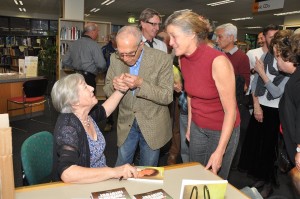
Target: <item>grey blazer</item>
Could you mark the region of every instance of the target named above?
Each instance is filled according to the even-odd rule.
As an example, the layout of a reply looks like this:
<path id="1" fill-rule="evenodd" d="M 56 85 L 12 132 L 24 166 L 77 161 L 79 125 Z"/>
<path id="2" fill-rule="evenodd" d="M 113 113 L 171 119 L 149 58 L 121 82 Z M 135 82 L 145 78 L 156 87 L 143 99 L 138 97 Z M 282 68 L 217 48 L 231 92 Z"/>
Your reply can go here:
<path id="1" fill-rule="evenodd" d="M 174 81 L 171 56 L 162 51 L 143 46 L 143 55 L 139 71 L 139 76 L 143 78 L 143 83 L 141 88 L 136 89 L 134 95 L 132 91 L 128 91 L 119 104 L 119 111 L 117 127 L 117 131 L 118 139 L 117 143 L 119 147 L 124 143 L 129 133 L 135 117 L 139 125 L 141 131 L 147 143 L 153 150 L 158 149 L 165 145 L 170 140 L 172 133 L 170 115 L 168 105 L 173 101 L 173 83 Z M 107 96 L 109 96 L 114 92 L 113 83 L 113 78 L 122 74 L 123 73 L 129 73 L 129 67 L 120 60 L 116 58 L 115 54 L 111 54 L 111 59 L 110 66 L 106 76 L 104 91 Z"/>

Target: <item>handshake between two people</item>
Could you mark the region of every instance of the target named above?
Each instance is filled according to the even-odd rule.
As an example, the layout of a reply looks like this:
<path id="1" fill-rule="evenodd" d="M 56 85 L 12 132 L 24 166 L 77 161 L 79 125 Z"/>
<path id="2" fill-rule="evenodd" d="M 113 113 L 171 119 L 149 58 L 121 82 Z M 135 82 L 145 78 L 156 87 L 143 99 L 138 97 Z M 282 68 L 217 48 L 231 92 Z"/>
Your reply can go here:
<path id="1" fill-rule="evenodd" d="M 143 78 L 140 77 L 135 75 L 132 75 L 128 73 L 123 73 L 119 76 L 114 77 L 113 81 L 113 85 L 115 90 L 119 90 L 120 92 L 125 93 L 130 89 L 131 90 L 133 90 L 137 88 L 141 87 L 141 86 L 143 82 Z"/>

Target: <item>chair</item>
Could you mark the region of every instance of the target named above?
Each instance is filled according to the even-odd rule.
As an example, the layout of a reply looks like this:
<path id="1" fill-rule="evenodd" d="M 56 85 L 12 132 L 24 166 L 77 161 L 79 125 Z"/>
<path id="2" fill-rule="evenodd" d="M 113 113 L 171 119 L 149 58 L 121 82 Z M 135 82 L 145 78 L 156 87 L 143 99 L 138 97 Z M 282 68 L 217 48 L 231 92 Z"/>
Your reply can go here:
<path id="1" fill-rule="evenodd" d="M 25 178 L 30 186 L 36 184 L 49 182 L 51 181 L 51 177 L 53 158 L 53 135 L 49 132 L 43 131 L 32 135 L 26 139 L 23 143 L 21 147 L 21 160 L 23 169 L 25 176 Z"/>
<path id="2" fill-rule="evenodd" d="M 30 120 L 32 117 L 32 107 L 35 106 L 42 104 L 46 101 L 45 95 L 47 90 L 48 80 L 44 78 L 42 79 L 38 79 L 25 81 L 23 84 L 23 92 L 22 96 L 14 97 L 7 99 L 7 112 L 15 110 L 22 109 L 24 110 L 24 114 L 26 115 L 26 109 L 30 107 Z M 11 108 L 12 103 L 13 104 L 17 104 L 17 105 Z M 50 110 L 50 105 L 49 108 Z"/>

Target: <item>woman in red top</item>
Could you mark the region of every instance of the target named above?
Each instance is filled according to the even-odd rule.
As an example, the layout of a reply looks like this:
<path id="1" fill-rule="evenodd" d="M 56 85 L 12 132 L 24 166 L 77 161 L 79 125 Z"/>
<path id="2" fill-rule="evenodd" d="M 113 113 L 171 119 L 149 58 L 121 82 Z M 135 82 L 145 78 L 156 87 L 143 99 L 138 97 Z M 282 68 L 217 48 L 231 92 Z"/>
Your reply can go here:
<path id="1" fill-rule="evenodd" d="M 207 26 L 196 13 L 189 11 L 177 11 L 166 19 L 165 25 L 170 36 L 170 44 L 175 51 L 176 56 L 180 56 L 183 77 L 185 81 L 185 89 L 188 94 L 189 117 L 188 128 L 186 136 L 190 143 L 190 161 L 197 161 L 206 166 L 206 169 L 210 169 L 216 174 L 225 179 L 228 177 L 231 163 L 235 153 L 239 137 L 239 128 L 240 120 L 239 113 L 237 108 L 235 92 L 235 79 L 233 67 L 227 57 L 223 53 L 208 46 L 206 42 L 208 31 Z"/>

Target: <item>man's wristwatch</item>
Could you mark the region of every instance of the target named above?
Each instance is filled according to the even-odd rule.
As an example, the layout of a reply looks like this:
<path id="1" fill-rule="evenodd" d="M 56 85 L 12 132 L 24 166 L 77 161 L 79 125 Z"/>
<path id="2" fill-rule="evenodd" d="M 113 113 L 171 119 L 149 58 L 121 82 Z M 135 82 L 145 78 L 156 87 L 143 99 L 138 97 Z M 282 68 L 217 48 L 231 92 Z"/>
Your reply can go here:
<path id="1" fill-rule="evenodd" d="M 300 147 L 297 147 L 296 150 L 299 154 L 300 152 Z"/>

